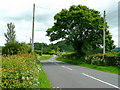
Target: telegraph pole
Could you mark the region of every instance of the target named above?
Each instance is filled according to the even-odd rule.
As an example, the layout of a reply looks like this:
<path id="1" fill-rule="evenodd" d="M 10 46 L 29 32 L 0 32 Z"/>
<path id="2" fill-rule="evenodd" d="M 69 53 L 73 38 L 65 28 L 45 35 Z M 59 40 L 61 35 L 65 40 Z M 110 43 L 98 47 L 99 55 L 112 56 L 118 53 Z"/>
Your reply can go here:
<path id="1" fill-rule="evenodd" d="M 32 53 L 34 53 L 34 25 L 35 13 L 35 4 L 33 4 L 33 15 L 32 28 Z"/>
<path id="2" fill-rule="evenodd" d="M 106 27 L 105 22 L 106 22 L 105 18 L 106 16 L 106 12 L 104 10 L 104 24 L 103 37 L 103 58 L 104 60 L 105 50 L 105 31 Z"/>
<path id="3" fill-rule="evenodd" d="M 30 45 L 32 40 L 30 36 Z"/>
<path id="4" fill-rule="evenodd" d="M 41 57 L 43 53 L 43 45 L 44 43 L 42 41 L 41 52 Z"/>

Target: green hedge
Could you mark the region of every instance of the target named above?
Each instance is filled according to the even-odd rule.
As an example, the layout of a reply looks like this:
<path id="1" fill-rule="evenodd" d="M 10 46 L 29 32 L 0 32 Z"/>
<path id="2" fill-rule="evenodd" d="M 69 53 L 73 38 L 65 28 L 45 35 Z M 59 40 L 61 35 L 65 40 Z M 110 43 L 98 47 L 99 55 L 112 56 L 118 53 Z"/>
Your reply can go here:
<path id="1" fill-rule="evenodd" d="M 6 57 L 2 57 L 2 82 L 1 87 L 4 88 L 37 88 L 39 84 L 38 77 L 39 77 L 40 69 L 37 65 L 36 62 L 36 56 L 31 54 L 24 54 L 20 55 L 11 55 Z"/>
<path id="2" fill-rule="evenodd" d="M 118 56 L 105 56 L 103 60 L 103 56 L 88 56 L 85 58 L 85 62 L 88 63 L 89 61 L 89 64 L 99 65 L 106 66 L 120 66 L 120 57 Z"/>
<path id="3" fill-rule="evenodd" d="M 30 47 L 25 43 L 13 42 L 7 42 L 3 48 L 2 46 L 2 54 L 3 56 L 12 55 L 19 54 L 30 53 L 32 51 L 30 49 L 32 48 L 28 48 Z"/>
<path id="4" fill-rule="evenodd" d="M 82 62 L 84 62 L 88 64 L 98 65 L 103 66 L 120 66 L 120 56 L 106 56 L 106 54 L 103 60 L 103 56 L 87 56 L 79 58 L 80 59 L 77 58 L 75 53 L 71 53 L 73 54 L 63 54 L 62 57 L 74 60 L 78 60 Z"/>

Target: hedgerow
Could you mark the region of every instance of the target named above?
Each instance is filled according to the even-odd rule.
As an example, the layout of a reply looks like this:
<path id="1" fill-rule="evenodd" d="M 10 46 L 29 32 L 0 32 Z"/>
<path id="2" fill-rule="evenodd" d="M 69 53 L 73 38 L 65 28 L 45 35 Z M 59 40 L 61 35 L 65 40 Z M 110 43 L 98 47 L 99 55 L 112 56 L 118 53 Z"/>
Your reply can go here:
<path id="1" fill-rule="evenodd" d="M 16 41 L 17 42 L 7 42 L 3 48 L 2 46 L 2 54 L 3 56 L 12 55 L 19 54 L 30 53 L 31 51 L 30 52 L 31 48 L 25 43 L 20 43 Z"/>
<path id="2" fill-rule="evenodd" d="M 37 66 L 36 61 L 36 56 L 31 54 L 24 54 L 20 55 L 14 55 L 6 56 L 2 57 L 2 80 L 1 87 L 4 88 L 37 88 L 39 85 L 38 76 L 39 78 L 40 68 Z"/>
<path id="3" fill-rule="evenodd" d="M 75 53 L 71 53 L 73 54 L 63 54 L 62 56 L 63 58 L 67 58 L 72 60 L 76 60 L 87 63 L 88 64 L 90 64 L 102 66 L 120 66 L 120 56 L 111 56 L 105 55 L 104 58 L 104 60 L 102 54 L 99 54 L 87 56 L 79 58 L 76 57 Z"/>

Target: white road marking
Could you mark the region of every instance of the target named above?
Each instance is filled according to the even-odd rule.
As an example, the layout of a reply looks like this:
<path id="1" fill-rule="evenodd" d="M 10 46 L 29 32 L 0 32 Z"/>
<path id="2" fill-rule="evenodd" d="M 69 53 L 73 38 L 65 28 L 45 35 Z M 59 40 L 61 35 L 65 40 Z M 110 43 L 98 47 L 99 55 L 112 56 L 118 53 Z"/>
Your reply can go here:
<path id="1" fill-rule="evenodd" d="M 88 75 L 84 73 L 81 73 L 84 75 L 91 78 L 101 82 L 111 86 L 116 88 L 120 89 L 120 87 L 114 85 L 104 81 L 96 78 L 92 76 Z"/>
<path id="2" fill-rule="evenodd" d="M 61 66 L 63 67 L 70 70 L 74 70 L 70 68 L 65 66 Z"/>
<path id="3" fill-rule="evenodd" d="M 55 88 L 60 88 L 58 86 Z"/>
<path id="4" fill-rule="evenodd" d="M 52 87 L 55 88 L 61 88 L 57 86 L 58 87 Z"/>

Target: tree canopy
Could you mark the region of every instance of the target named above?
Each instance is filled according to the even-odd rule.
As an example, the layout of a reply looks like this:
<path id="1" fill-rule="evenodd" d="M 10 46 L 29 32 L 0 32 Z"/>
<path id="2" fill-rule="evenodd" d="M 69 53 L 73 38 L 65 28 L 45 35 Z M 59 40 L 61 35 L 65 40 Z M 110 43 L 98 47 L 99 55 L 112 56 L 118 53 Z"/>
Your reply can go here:
<path id="1" fill-rule="evenodd" d="M 54 41 L 59 39 L 61 38 L 67 41 L 72 45 L 74 49 L 77 53 L 84 54 L 86 51 L 98 48 L 102 46 L 103 46 L 103 24 L 104 20 L 102 16 L 101 16 L 99 11 L 92 9 L 90 9 L 86 6 L 80 5 L 76 6 L 74 5 L 70 7 L 69 10 L 65 9 L 63 9 L 58 13 L 54 16 L 54 25 L 50 28 L 48 28 L 46 32 L 47 32 L 47 36 L 51 37 L 50 38 L 50 41 Z M 112 39 L 112 35 L 110 35 L 110 31 L 109 33 L 107 22 L 106 23 L 106 27 L 105 31 L 106 35 L 105 37 L 106 45 L 106 50 L 110 50 L 114 48 L 115 47 L 113 43 L 115 42 Z"/>
<path id="2" fill-rule="evenodd" d="M 7 33 L 4 33 L 5 37 L 6 37 L 6 41 L 9 42 L 15 42 L 16 40 L 16 36 L 14 28 L 15 28 L 15 25 L 11 23 L 8 23 L 7 26 Z"/>

